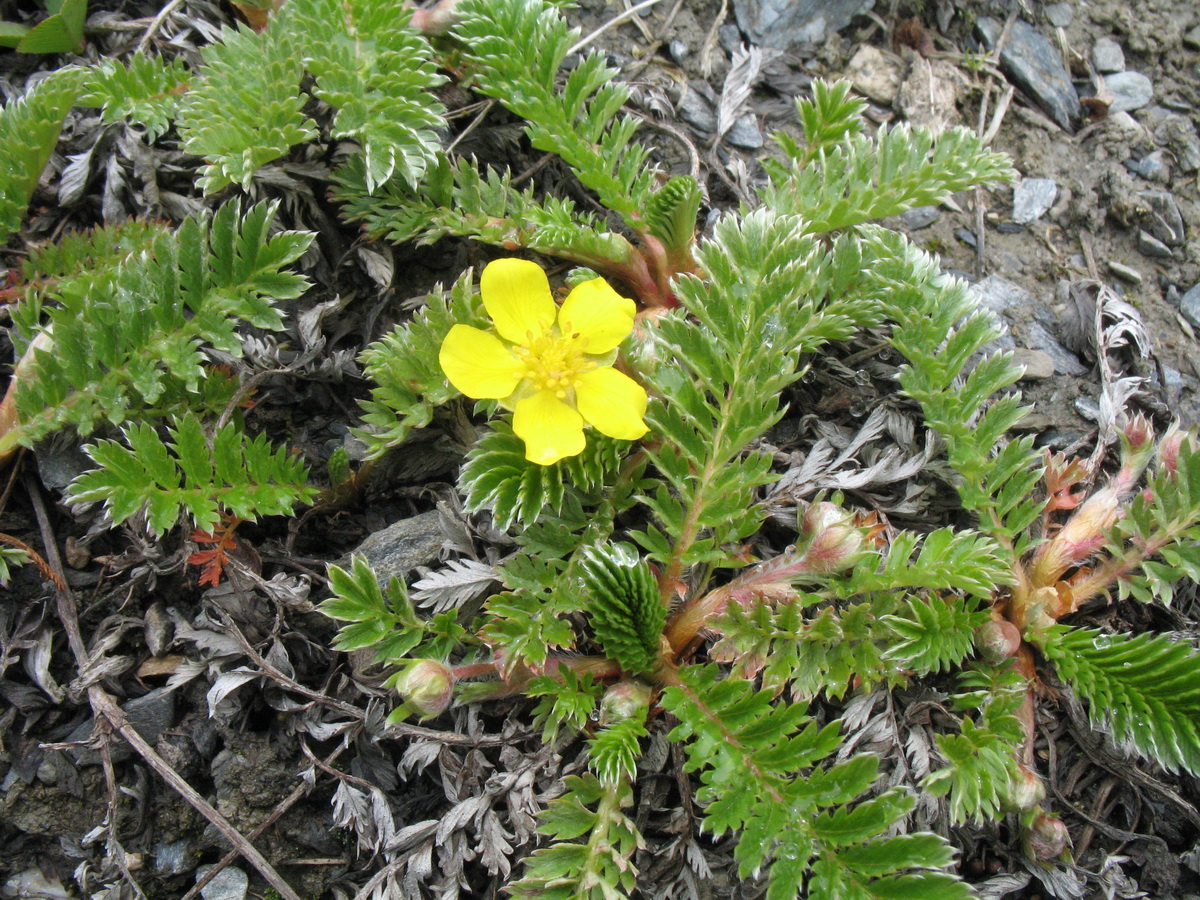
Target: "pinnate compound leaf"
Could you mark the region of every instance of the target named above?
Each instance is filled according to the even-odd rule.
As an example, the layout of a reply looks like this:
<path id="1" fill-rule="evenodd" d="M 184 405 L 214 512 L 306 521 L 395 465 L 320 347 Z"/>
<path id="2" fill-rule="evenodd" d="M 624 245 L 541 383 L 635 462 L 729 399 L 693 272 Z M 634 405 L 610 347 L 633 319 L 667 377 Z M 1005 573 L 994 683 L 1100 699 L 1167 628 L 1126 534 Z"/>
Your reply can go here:
<path id="1" fill-rule="evenodd" d="M 224 511 L 244 520 L 264 515 L 291 515 L 296 505 L 314 500 L 318 490 L 307 485 L 307 467 L 283 448 L 272 449 L 263 434 L 249 440 L 233 422 L 220 427 L 214 437 L 214 466 L 200 460 L 206 438 L 197 417 L 187 412 L 168 429 L 172 443 L 163 442 L 152 425 L 137 422 L 124 429 L 125 442 L 100 441 L 85 449 L 99 467 L 76 478 L 67 495 L 72 502 L 104 502 L 114 523 L 120 523 L 145 509 L 150 530 L 158 536 L 175 526 L 183 515 L 188 515 L 197 530 L 212 532 Z"/>
<path id="2" fill-rule="evenodd" d="M 586 549 L 578 568 L 587 600 L 585 607 L 590 614 L 597 639 L 609 657 L 616 660 L 628 673 L 650 674 L 659 662 L 661 641 L 666 615 L 654 574 L 632 546 L 623 544 L 606 544 Z"/>
<path id="3" fill-rule="evenodd" d="M 1056 625 L 1037 639 L 1039 648 L 1055 665 L 1061 678 L 1089 702 L 1092 723 L 1109 731 L 1117 743 L 1157 762 L 1168 770 L 1200 774 L 1200 656 L 1188 643 L 1153 634 L 1107 635 L 1097 630 Z"/>
<path id="4" fill-rule="evenodd" d="M 872 799 L 859 799 L 876 778 L 878 758 L 864 754 L 834 765 L 827 762 L 840 743 L 837 721 L 819 728 L 799 705 L 777 700 L 771 691 L 756 691 L 751 683 L 729 678 L 721 680 L 716 666 L 682 669 L 679 683 L 666 690 L 662 703 L 680 722 L 670 737 L 686 742 L 687 771 L 700 771 L 703 785 L 696 798 L 705 806 L 705 826 L 718 835 L 729 829 L 741 830 L 735 854 L 743 878 L 766 866 L 769 898 L 805 897 L 838 900 L 849 897 L 933 896 L 958 899 L 970 896 L 967 887 L 943 869 L 953 855 L 945 841 L 934 835 L 887 835 L 914 805 L 910 796 L 894 789 Z"/>
<path id="5" fill-rule="evenodd" d="M 0 110 L 0 145 L 4 148 L 5 164 L 0 170 L 0 241 L 5 240 L 20 227 L 38 180 L 58 142 L 65 118 L 75 102 L 83 82 L 83 70 L 67 68 L 42 81 L 23 96 L 7 103 Z"/>

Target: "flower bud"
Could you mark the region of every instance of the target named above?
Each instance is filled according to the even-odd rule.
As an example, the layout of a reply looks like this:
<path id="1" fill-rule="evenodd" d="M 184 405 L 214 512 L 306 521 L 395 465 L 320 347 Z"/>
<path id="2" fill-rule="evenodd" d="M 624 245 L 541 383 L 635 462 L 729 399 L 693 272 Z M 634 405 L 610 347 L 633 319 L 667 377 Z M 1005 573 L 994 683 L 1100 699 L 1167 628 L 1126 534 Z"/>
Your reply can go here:
<path id="1" fill-rule="evenodd" d="M 1124 489 L 1131 488 L 1145 469 L 1154 453 L 1154 432 L 1148 420 L 1140 414 L 1128 422 L 1118 433 L 1121 446 L 1121 468 L 1114 478 L 1114 484 Z"/>
<path id="2" fill-rule="evenodd" d="M 1033 810 L 1046 796 L 1045 786 L 1041 778 L 1030 768 L 1023 764 L 1019 764 L 1016 779 L 1015 777 L 1009 799 L 1013 808 L 1019 811 Z"/>
<path id="3" fill-rule="evenodd" d="M 1015 625 L 1005 620 L 992 620 L 976 628 L 974 636 L 975 645 L 981 657 L 987 662 L 997 664 L 1014 656 L 1018 651 L 1022 642 L 1022 635 Z"/>
<path id="4" fill-rule="evenodd" d="M 409 711 L 417 714 L 423 719 L 437 715 L 446 710 L 450 705 L 456 680 L 452 669 L 441 662 L 434 660 L 417 660 L 395 679 L 394 687 L 404 700 L 403 706 Z"/>
<path id="5" fill-rule="evenodd" d="M 1177 427 L 1173 426 L 1162 439 L 1157 450 L 1159 466 L 1171 475 L 1175 475 L 1178 469 L 1179 453 L 1186 441 L 1189 450 L 1195 450 L 1195 440 L 1192 434 Z"/>
<path id="6" fill-rule="evenodd" d="M 1122 513 L 1120 488 L 1115 484 L 1111 484 L 1095 494 L 1076 510 L 1070 519 L 1052 539 L 1040 547 L 1035 558 L 1033 581 L 1038 586 L 1047 586 L 1056 583 L 1068 569 L 1081 563 L 1104 546 L 1106 535 Z"/>
<path id="7" fill-rule="evenodd" d="M 651 696 L 651 688 L 639 681 L 622 681 L 609 688 L 601 701 L 599 722 L 604 725 L 637 717 L 644 718 L 649 708 Z"/>
<path id="8" fill-rule="evenodd" d="M 1061 857 L 1071 842 L 1069 833 L 1064 823 L 1056 816 L 1042 813 L 1037 815 L 1029 826 L 1024 839 L 1026 852 L 1035 859 L 1048 860 Z"/>
<path id="9" fill-rule="evenodd" d="M 810 504 L 800 519 L 800 545 L 804 547 L 805 571 L 824 574 L 845 570 L 852 564 L 864 545 L 863 531 L 852 524 L 852 516 L 836 504 L 823 501 Z"/>

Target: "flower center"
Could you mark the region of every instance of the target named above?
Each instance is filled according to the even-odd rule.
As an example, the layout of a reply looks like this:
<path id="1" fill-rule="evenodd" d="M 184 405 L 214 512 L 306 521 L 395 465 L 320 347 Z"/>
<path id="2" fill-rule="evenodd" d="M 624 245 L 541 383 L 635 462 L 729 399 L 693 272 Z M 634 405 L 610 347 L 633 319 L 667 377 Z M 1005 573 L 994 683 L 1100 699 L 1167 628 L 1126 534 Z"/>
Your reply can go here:
<path id="1" fill-rule="evenodd" d="M 537 389 L 550 391 L 560 400 L 565 399 L 569 391 L 577 387 L 579 375 L 595 367 L 595 362 L 584 357 L 587 341 L 578 332 L 565 335 L 560 334 L 555 330 L 548 330 L 538 337 L 528 336 L 526 346 L 513 346 L 513 351 L 525 366 L 524 378 L 533 383 Z"/>

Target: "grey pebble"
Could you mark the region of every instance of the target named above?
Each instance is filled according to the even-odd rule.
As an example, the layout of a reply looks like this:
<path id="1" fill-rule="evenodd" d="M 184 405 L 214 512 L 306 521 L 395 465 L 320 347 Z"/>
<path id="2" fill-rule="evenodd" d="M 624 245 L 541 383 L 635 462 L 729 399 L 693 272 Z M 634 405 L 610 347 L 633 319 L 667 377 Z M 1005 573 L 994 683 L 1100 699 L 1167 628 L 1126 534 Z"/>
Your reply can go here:
<path id="1" fill-rule="evenodd" d="M 1164 243 L 1144 229 L 1139 229 L 1138 238 L 1138 248 L 1144 255 L 1155 258 L 1170 259 L 1174 256 L 1173 251 Z"/>
<path id="2" fill-rule="evenodd" d="M 759 149 L 763 147 L 765 142 L 754 113 L 747 112 L 736 119 L 725 136 L 726 140 L 735 146 L 747 149 Z"/>
<path id="3" fill-rule="evenodd" d="M 1044 10 L 1045 15 L 1050 24 L 1056 27 L 1065 27 L 1069 26 L 1073 18 L 1073 4 L 1066 2 L 1056 2 L 1046 6 Z"/>
<path id="4" fill-rule="evenodd" d="M 1127 283 L 1134 285 L 1138 285 L 1142 284 L 1144 279 L 1141 273 L 1133 268 L 1112 260 L 1108 260 L 1107 266 L 1111 273 L 1116 277 Z"/>
<path id="5" fill-rule="evenodd" d="M 920 206 L 906 211 L 898 216 L 903 225 L 912 230 L 918 230 L 930 226 L 940 219 L 941 213 L 938 206 Z"/>
<path id="6" fill-rule="evenodd" d="M 1148 208 L 1141 218 L 1142 224 L 1155 238 L 1169 246 L 1181 246 L 1186 236 L 1184 222 L 1175 198 L 1171 193 L 1164 191 L 1143 191 L 1138 194 L 1138 199 L 1145 203 Z"/>
<path id="7" fill-rule="evenodd" d="M 1089 371 L 1089 367 L 1080 361 L 1076 355 L 1061 344 L 1045 326 L 1035 320 L 1028 323 L 1028 327 L 1023 329 L 1026 333 L 1026 344 L 1047 354 L 1053 361 L 1055 371 L 1060 374 L 1076 376 L 1083 375 Z"/>
<path id="8" fill-rule="evenodd" d="M 980 303 L 997 314 L 1003 314 L 1011 310 L 1015 310 L 1035 304 L 1035 298 L 1018 284 L 996 275 L 989 275 L 973 286 L 973 292 Z"/>
<path id="9" fill-rule="evenodd" d="M 1090 422 L 1097 423 L 1100 421 L 1100 409 L 1097 403 L 1090 398 L 1084 397 L 1079 397 L 1074 400 L 1073 405 L 1077 413 L 1082 417 Z"/>
<path id="10" fill-rule="evenodd" d="M 978 244 L 976 236 L 973 231 L 964 227 L 960 227 L 955 232 L 955 237 L 972 248 L 976 248 Z"/>
<path id="11" fill-rule="evenodd" d="M 243 900 L 247 895 L 249 881 L 248 876 L 245 872 L 234 866 L 227 866 L 215 875 L 213 879 L 200 891 L 204 900 Z M 212 867 L 207 865 L 196 869 L 198 878 L 203 876 Z"/>
<path id="12" fill-rule="evenodd" d="M 195 860 L 192 854 L 193 841 L 189 838 L 184 838 L 173 842 L 159 842 L 154 849 L 154 868 L 156 873 L 166 876 L 181 875 L 191 870 L 194 866 Z"/>
<path id="13" fill-rule="evenodd" d="M 1184 293 L 1180 300 L 1180 312 L 1193 327 L 1200 328 L 1200 282 Z"/>
<path id="14" fill-rule="evenodd" d="M 696 90 L 689 86 L 684 91 L 678 105 L 679 116 L 686 122 L 702 132 L 709 133 L 715 132 L 717 125 L 717 118 L 712 104 Z"/>
<path id="15" fill-rule="evenodd" d="M 1099 73 L 1115 73 L 1123 71 L 1125 67 L 1125 61 L 1122 47 L 1115 39 L 1106 36 L 1098 39 L 1094 45 L 1091 56 L 1093 66 Z"/>
<path id="16" fill-rule="evenodd" d="M 677 63 L 682 63 L 684 59 L 688 56 L 689 50 L 688 46 L 685 42 L 676 39 L 669 42 L 667 46 L 668 53 L 672 60 Z"/>
<path id="17" fill-rule="evenodd" d="M 173 724 L 175 707 L 175 692 L 164 687 L 159 687 L 142 696 L 120 704 L 130 723 L 140 736 L 153 745 L 164 730 Z M 70 752 L 78 765 L 98 765 L 101 761 L 100 753 L 84 747 Z M 90 719 L 74 729 L 66 739 L 71 743 L 87 741 L 91 736 L 95 720 Z M 134 753 L 127 743 L 118 737 L 110 746 L 110 757 L 115 762 L 123 761 Z"/>
<path id="18" fill-rule="evenodd" d="M 1105 77 L 1105 88 L 1115 97 L 1109 108 L 1109 113 L 1120 112 L 1141 109 L 1150 103 L 1154 95 L 1153 84 L 1148 77 L 1138 72 L 1130 71 L 1123 71 Z"/>
<path id="19" fill-rule="evenodd" d="M 1182 39 L 1184 46 L 1194 50 L 1200 50 L 1200 23 L 1190 29 L 1183 35 Z"/>
<path id="20" fill-rule="evenodd" d="M 1000 55 L 1001 68 L 1017 86 L 1034 97 L 1040 107 L 1061 127 L 1069 131 L 1082 116 L 1082 108 L 1069 74 L 1063 64 L 1059 50 L 1046 38 L 1025 21 L 1017 19 L 1014 23 L 1008 39 Z M 1003 29 L 1003 23 L 995 18 L 984 16 L 977 20 L 975 30 L 989 50 L 994 48 Z"/>
<path id="21" fill-rule="evenodd" d="M 1130 159 L 1125 160 L 1124 164 L 1130 171 L 1146 180 L 1164 182 L 1169 180 L 1170 173 L 1165 154 L 1163 150 L 1157 150 L 1138 160 Z"/>
<path id="22" fill-rule="evenodd" d="M 1058 194 L 1058 188 L 1054 180 L 1041 178 L 1029 178 L 1021 181 L 1014 190 L 1012 221 L 1018 224 L 1027 224 L 1036 220 L 1051 208 Z"/>
<path id="23" fill-rule="evenodd" d="M 1043 351 L 1020 348 L 1013 352 L 1013 363 L 1024 368 L 1022 380 L 1033 381 L 1045 380 L 1053 376 L 1055 372 L 1055 364 L 1050 355 Z"/>
<path id="24" fill-rule="evenodd" d="M 725 52 L 731 55 L 741 46 L 743 42 L 741 32 L 737 25 L 732 24 L 728 24 L 720 27 L 718 31 L 718 39 L 720 45 Z"/>
<path id="25" fill-rule="evenodd" d="M 732 0 L 738 25 L 751 41 L 759 46 L 784 49 L 798 43 L 823 43 L 827 37 L 848 25 L 853 17 L 870 10 L 875 0 Z"/>
<path id="26" fill-rule="evenodd" d="M 374 571 L 380 583 L 386 585 L 394 575 L 403 580 L 411 570 L 418 566 L 429 565 L 438 560 L 445 541 L 437 511 L 429 511 L 394 523 L 366 538 L 353 553 L 364 555 Z M 348 559 L 338 563 L 344 566 L 350 564 Z"/>

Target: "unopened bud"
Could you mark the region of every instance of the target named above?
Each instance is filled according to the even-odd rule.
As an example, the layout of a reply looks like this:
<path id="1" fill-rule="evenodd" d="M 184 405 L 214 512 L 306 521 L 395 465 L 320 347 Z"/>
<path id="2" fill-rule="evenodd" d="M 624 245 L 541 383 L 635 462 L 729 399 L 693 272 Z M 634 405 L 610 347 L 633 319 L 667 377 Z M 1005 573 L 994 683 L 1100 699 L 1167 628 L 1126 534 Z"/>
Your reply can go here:
<path id="1" fill-rule="evenodd" d="M 1144 416 L 1139 414 L 1125 424 L 1118 434 L 1121 446 L 1121 468 L 1113 480 L 1115 485 L 1122 489 L 1130 489 L 1145 469 L 1154 453 L 1154 432 L 1149 422 Z"/>
<path id="2" fill-rule="evenodd" d="M 1022 636 L 1016 626 L 1005 620 L 992 620 L 976 628 L 974 636 L 975 645 L 981 656 L 986 662 L 997 664 L 1016 655 L 1022 643 Z"/>
<path id="3" fill-rule="evenodd" d="M 1021 811 L 1032 810 L 1046 797 L 1046 790 L 1042 780 L 1030 767 L 1020 763 L 1017 768 L 1017 775 L 1013 782 L 1010 797 L 1010 802 L 1014 809 Z"/>
<path id="4" fill-rule="evenodd" d="M 849 567 L 864 547 L 863 531 L 852 524 L 852 516 L 836 504 L 823 501 L 810 504 L 800 519 L 800 545 L 804 547 L 805 571 L 816 573 L 833 573 Z"/>
<path id="5" fill-rule="evenodd" d="M 1052 539 L 1040 547 L 1036 556 L 1033 577 L 1036 586 L 1045 586 L 1055 584 L 1069 568 L 1080 564 L 1103 547 L 1107 533 L 1121 515 L 1121 494 L 1117 485 L 1111 484 L 1095 494 L 1076 510 L 1070 519 Z"/>
<path id="6" fill-rule="evenodd" d="M 649 708 L 651 697 L 650 687 L 638 681 L 622 681 L 609 688 L 602 699 L 600 709 L 600 723 L 604 725 L 637 717 L 644 718 Z"/>
<path id="7" fill-rule="evenodd" d="M 1195 450 L 1195 440 L 1192 433 L 1173 426 L 1161 440 L 1157 451 L 1159 466 L 1171 475 L 1175 475 L 1178 469 L 1180 451 L 1186 443 L 1189 450 Z"/>
<path id="8" fill-rule="evenodd" d="M 1057 816 L 1041 813 L 1034 818 L 1026 833 L 1024 842 L 1027 853 L 1038 860 L 1051 860 L 1062 856 L 1071 842 L 1069 833 L 1064 823 Z"/>
<path id="9" fill-rule="evenodd" d="M 450 705 L 456 680 L 452 669 L 443 663 L 435 660 L 420 660 L 413 663 L 396 678 L 393 685 L 404 701 L 403 705 L 409 712 L 418 714 L 422 719 L 437 715 L 446 710 Z"/>

